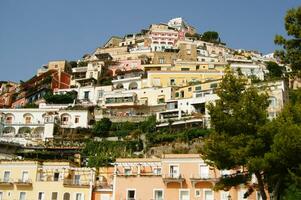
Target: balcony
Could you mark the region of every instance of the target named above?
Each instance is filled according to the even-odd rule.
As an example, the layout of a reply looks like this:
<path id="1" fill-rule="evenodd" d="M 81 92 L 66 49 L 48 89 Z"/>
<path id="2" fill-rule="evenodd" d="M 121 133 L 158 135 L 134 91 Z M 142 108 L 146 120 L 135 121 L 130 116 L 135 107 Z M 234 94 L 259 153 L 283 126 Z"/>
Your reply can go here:
<path id="1" fill-rule="evenodd" d="M 23 180 L 25 179 L 19 179 L 16 181 L 14 181 L 14 184 L 18 186 L 32 186 L 32 182 L 31 179 Z"/>
<path id="2" fill-rule="evenodd" d="M 171 183 L 178 183 L 181 185 L 181 189 L 184 181 L 185 181 L 185 177 L 184 179 L 183 175 L 179 174 L 175 174 L 171 173 L 169 174 L 162 175 L 163 180 L 164 184 L 168 185 L 166 184 Z"/>
<path id="3" fill-rule="evenodd" d="M 215 183 L 219 181 L 219 178 L 210 177 L 208 174 L 192 174 L 190 178 L 190 180 L 193 186 L 195 187 L 195 184 L 199 183 L 203 183 L 205 182 L 210 183 L 214 184 L 212 183 Z"/>
<path id="4" fill-rule="evenodd" d="M 66 187 L 89 187 L 90 185 L 90 181 L 86 180 L 85 181 L 73 179 L 64 179 L 63 184 Z"/>
<path id="5" fill-rule="evenodd" d="M 12 186 L 13 184 L 13 180 L 11 179 L 3 178 L 5 179 L 0 179 L 0 186 Z"/>

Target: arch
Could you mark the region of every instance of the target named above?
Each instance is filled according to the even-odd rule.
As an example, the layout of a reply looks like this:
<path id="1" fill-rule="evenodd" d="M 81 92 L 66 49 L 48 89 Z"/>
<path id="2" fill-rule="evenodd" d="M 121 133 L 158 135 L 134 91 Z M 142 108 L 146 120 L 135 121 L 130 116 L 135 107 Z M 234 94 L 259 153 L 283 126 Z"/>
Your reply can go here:
<path id="1" fill-rule="evenodd" d="M 63 115 L 62 113 L 60 118 L 61 120 L 61 124 L 64 125 L 68 125 L 71 121 L 71 115 L 67 113 L 63 113 Z"/>
<path id="2" fill-rule="evenodd" d="M 277 98 L 273 96 L 271 96 L 268 98 L 269 104 L 269 106 L 273 108 L 275 108 L 277 105 Z"/>
<path id="3" fill-rule="evenodd" d="M 63 196 L 63 200 L 70 200 L 70 193 L 69 192 L 65 192 Z"/>
<path id="4" fill-rule="evenodd" d="M 34 118 L 32 114 L 28 113 L 25 113 L 23 116 L 24 123 L 27 124 L 31 124 Z"/>
<path id="5" fill-rule="evenodd" d="M 129 90 L 131 90 L 138 89 L 138 85 L 137 82 L 131 82 L 129 85 Z"/>
<path id="6" fill-rule="evenodd" d="M 116 85 L 116 89 L 123 89 L 124 88 L 123 84 L 119 83 Z"/>
<path id="7" fill-rule="evenodd" d="M 29 127 L 21 127 L 21 129 L 20 127 L 16 136 L 17 137 L 22 137 L 20 138 L 29 137 L 31 134 L 32 129 Z"/>
<path id="8" fill-rule="evenodd" d="M 44 131 L 44 127 L 37 127 L 33 129 L 32 133 L 32 137 L 37 138 L 42 138 Z"/>
<path id="9" fill-rule="evenodd" d="M 1 135 L 6 136 L 11 136 L 15 135 L 16 131 L 17 130 L 13 127 L 5 127 L 3 130 L 3 134 Z"/>
<path id="10" fill-rule="evenodd" d="M 15 118 L 14 114 L 10 113 L 7 113 L 5 116 L 5 123 L 10 124 L 12 124 L 13 123 Z"/>

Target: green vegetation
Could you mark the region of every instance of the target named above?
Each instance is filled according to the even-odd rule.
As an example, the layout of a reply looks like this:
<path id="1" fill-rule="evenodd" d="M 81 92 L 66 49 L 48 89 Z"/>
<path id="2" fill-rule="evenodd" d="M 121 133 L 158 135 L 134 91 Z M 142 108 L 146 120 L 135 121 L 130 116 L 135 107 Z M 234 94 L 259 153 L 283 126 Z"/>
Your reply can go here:
<path id="1" fill-rule="evenodd" d="M 206 42 L 219 43 L 221 42 L 218 32 L 212 31 L 206 31 L 208 32 L 204 32 L 201 37 L 201 40 Z"/>
<path id="2" fill-rule="evenodd" d="M 125 157 L 134 157 L 134 152 L 143 150 L 143 145 L 141 141 L 103 141 L 99 142 L 91 141 L 86 144 L 86 145 L 82 152 L 84 156 L 88 157 L 88 166 L 91 167 L 106 166 L 115 161 L 116 158 Z"/>
<path id="3" fill-rule="evenodd" d="M 112 125 L 112 121 L 111 123 L 110 119 L 106 118 L 102 118 L 102 119 L 94 124 L 93 127 L 92 132 L 96 135 L 94 136 L 105 137 L 109 136 L 109 132 Z"/>
<path id="4" fill-rule="evenodd" d="M 278 45 L 282 46 L 282 48 L 284 49 L 275 51 L 275 55 L 285 64 L 289 64 L 294 72 L 296 73 L 300 72 L 301 68 L 301 22 L 300 18 L 301 14 L 301 5 L 300 7 L 291 9 L 287 12 L 285 19 L 285 28 L 289 37 L 290 38 L 286 39 L 282 36 L 278 35 L 275 36 L 275 38 L 274 42 Z"/>
<path id="5" fill-rule="evenodd" d="M 205 140 L 205 144 L 202 151 L 206 160 L 210 160 L 210 164 L 220 169 L 232 169 L 238 166 L 243 166 L 247 167 L 250 173 L 254 173 L 258 181 L 258 186 L 263 199 L 267 199 L 266 194 L 264 190 L 264 186 L 262 170 L 262 160 L 266 151 L 268 148 L 270 140 L 266 140 L 260 133 L 260 127 L 264 126 L 268 120 L 267 119 L 268 96 L 265 94 L 259 94 L 257 89 L 253 87 L 246 87 L 246 80 L 240 76 L 236 77 L 232 72 L 228 70 L 220 84 L 220 87 L 217 91 L 217 95 L 221 98 L 214 104 L 212 103 L 207 106 L 211 117 L 211 124 L 215 131 Z M 237 185 L 237 182 L 233 181 L 233 185 Z"/>
<path id="6" fill-rule="evenodd" d="M 68 104 L 73 103 L 76 98 L 77 94 L 76 92 L 69 92 L 65 94 L 57 94 L 55 95 L 50 92 L 48 93 L 44 96 L 44 98 L 46 102 L 46 103 L 55 104 Z"/>
<path id="7" fill-rule="evenodd" d="M 275 79 L 279 79 L 283 78 L 285 71 L 285 67 L 281 66 L 274 62 L 270 61 L 265 63 L 267 68 L 268 71 L 269 69 L 269 72 L 266 77 L 266 78 L 271 80 Z"/>

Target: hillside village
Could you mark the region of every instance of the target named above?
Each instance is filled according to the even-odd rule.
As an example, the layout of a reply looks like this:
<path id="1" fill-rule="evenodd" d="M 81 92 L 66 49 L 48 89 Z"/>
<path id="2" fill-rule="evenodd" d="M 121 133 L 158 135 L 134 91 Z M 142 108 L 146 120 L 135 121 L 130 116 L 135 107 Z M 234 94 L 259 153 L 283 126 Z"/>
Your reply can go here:
<path id="1" fill-rule="evenodd" d="M 11 195 L 15 199 L 28 197 L 41 200 L 52 194 L 52 200 L 60 199 L 69 200 L 99 199 L 103 200 L 116 199 L 153 199 L 158 200 L 169 199 L 173 196 L 179 196 L 184 200 L 191 192 L 192 199 L 216 199 L 225 200 L 230 198 L 240 200 L 248 190 L 248 186 L 235 187 L 228 190 L 213 191 L 212 187 L 220 176 L 229 175 L 233 173 L 244 173 L 243 168 L 220 170 L 207 165 L 204 159 L 200 156 L 203 140 L 211 131 L 210 117 L 207 104 L 216 102 L 219 98 L 217 91 L 224 75 L 230 71 L 245 78 L 249 86 L 254 86 L 263 92 L 267 92 L 269 103 L 267 111 L 270 121 L 280 113 L 288 99 L 288 87 L 297 87 L 298 82 L 289 82 L 284 78 L 273 74 L 271 66 L 276 65 L 283 69 L 283 73 L 291 70 L 289 66 L 284 65 L 271 54 L 264 55 L 256 50 L 234 49 L 228 47 L 215 31 L 200 32 L 181 18 L 174 18 L 165 23 L 152 24 L 139 32 L 127 34 L 123 37 L 113 36 L 104 44 L 76 61 L 58 60 L 49 61 L 47 65 L 42 65 L 32 77 L 19 83 L 4 81 L 0 81 L 0 158 L 0 178 L 4 173 L 4 177 L 0 182 L 0 195 Z M 252 192 L 248 199 L 260 200 L 260 192 Z M 54 184 L 57 191 L 47 190 Z M 154 184 L 146 191 L 148 182 Z M 257 183 L 253 176 L 250 185 Z M 43 193 L 40 187 L 46 188 Z"/>

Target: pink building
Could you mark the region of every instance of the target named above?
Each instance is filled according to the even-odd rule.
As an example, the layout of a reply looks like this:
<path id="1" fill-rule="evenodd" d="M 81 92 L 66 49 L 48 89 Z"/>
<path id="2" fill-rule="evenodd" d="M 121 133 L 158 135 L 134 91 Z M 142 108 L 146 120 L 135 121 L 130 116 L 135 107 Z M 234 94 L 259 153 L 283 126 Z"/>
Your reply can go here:
<path id="1" fill-rule="evenodd" d="M 199 154 L 171 154 L 167 155 L 163 155 L 162 159 L 156 158 L 120 159 L 116 159 L 115 166 L 113 184 L 113 190 L 112 199 L 121 200 L 230 200 L 261 200 L 259 192 L 255 190 L 248 198 L 244 198 L 244 195 L 248 190 L 249 185 L 242 185 L 238 187 L 233 187 L 226 191 L 213 191 L 213 187 L 222 175 L 227 175 L 237 173 L 237 171 L 231 170 L 232 171 L 226 170 L 221 171 L 207 165 Z"/>
<path id="2" fill-rule="evenodd" d="M 116 74 L 116 70 L 125 71 L 129 71 L 138 69 L 142 70 L 141 64 L 141 60 L 121 60 L 123 61 L 118 61 L 118 64 L 116 65 L 110 66 L 109 68 L 112 72 L 113 74 L 111 75 L 115 76 Z"/>

